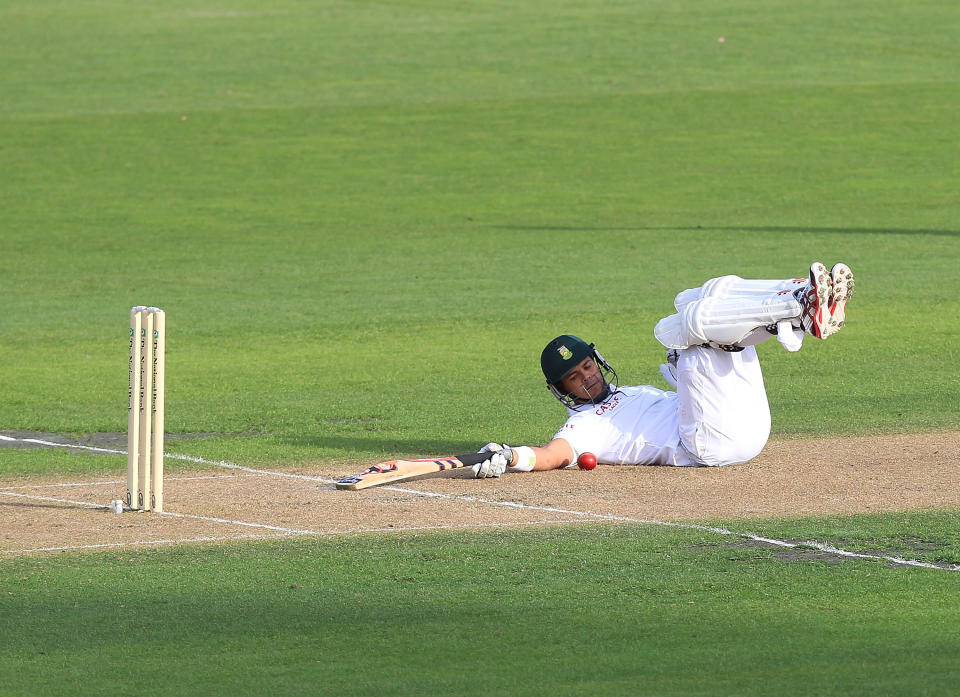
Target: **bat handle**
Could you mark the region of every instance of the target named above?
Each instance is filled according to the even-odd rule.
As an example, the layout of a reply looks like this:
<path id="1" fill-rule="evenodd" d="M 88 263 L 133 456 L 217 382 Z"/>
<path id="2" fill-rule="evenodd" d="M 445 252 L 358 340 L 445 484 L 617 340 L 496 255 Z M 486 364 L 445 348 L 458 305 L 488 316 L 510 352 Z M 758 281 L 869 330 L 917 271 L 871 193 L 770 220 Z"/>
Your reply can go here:
<path id="1" fill-rule="evenodd" d="M 473 453 L 457 456 L 463 466 L 468 467 L 482 463 L 490 457 L 492 452 L 483 452 Z M 505 447 L 500 451 L 506 458 L 509 467 L 515 460 L 515 451 L 509 447 Z"/>

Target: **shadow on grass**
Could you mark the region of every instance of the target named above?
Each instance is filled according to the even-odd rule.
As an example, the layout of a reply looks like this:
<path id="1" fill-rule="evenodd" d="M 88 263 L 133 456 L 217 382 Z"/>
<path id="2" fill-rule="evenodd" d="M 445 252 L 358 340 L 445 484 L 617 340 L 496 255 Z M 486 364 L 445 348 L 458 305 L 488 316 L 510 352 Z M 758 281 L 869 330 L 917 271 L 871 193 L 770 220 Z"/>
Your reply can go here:
<path id="1" fill-rule="evenodd" d="M 508 230 L 553 231 L 588 231 L 593 232 L 616 231 L 699 231 L 703 232 L 716 231 L 738 231 L 754 233 L 770 232 L 775 233 L 813 233 L 850 234 L 931 235 L 960 237 L 960 231 L 954 230 L 879 228 L 860 228 L 784 226 L 713 226 L 707 225 L 685 226 L 613 226 L 515 225 L 495 225 L 489 227 Z"/>

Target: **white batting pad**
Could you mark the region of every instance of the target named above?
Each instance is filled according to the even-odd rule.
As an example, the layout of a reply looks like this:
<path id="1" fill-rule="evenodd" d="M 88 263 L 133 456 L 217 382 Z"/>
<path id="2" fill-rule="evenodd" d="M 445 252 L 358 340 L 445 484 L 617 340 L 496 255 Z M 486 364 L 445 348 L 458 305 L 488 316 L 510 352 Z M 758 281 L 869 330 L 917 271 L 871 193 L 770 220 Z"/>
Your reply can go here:
<path id="1" fill-rule="evenodd" d="M 656 338 L 667 348 L 685 348 L 712 342 L 724 345 L 736 344 L 757 329 L 787 319 L 799 316 L 802 310 L 800 304 L 790 292 L 779 295 L 770 295 L 754 297 L 705 297 L 686 305 L 681 311 L 658 321 L 654 331 Z"/>
<path id="2" fill-rule="evenodd" d="M 701 297 L 752 297 L 774 295 L 784 290 L 795 290 L 801 287 L 806 283 L 806 279 L 744 279 L 735 275 L 729 275 L 708 280 L 701 288 Z"/>
<path id="3" fill-rule="evenodd" d="M 802 287 L 806 283 L 806 279 L 745 279 L 736 275 L 728 275 L 711 279 L 697 288 L 687 289 L 677 294 L 674 301 L 675 308 L 679 312 L 694 301 L 709 297 L 721 298 L 726 297 L 764 297 L 777 294 L 785 290 L 794 291 Z"/>

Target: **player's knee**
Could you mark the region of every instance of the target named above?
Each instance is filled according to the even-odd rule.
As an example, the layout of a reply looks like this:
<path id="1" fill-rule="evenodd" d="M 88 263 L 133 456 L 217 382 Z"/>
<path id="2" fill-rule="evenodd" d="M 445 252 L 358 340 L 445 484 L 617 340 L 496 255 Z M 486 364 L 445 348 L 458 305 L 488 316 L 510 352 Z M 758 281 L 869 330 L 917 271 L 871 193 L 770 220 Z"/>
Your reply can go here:
<path id="1" fill-rule="evenodd" d="M 679 313 L 681 320 L 683 335 L 689 345 L 697 345 L 707 343 L 712 341 L 723 344 L 733 344 L 752 328 L 742 322 L 732 321 L 723 311 L 720 300 L 712 297 L 705 297 L 688 305 Z"/>
<path id="2" fill-rule="evenodd" d="M 758 441 L 748 442 L 739 441 L 724 447 L 714 447 L 707 451 L 697 454 L 700 464 L 713 467 L 721 467 L 745 464 L 759 455 L 766 443 L 765 438 L 762 442 Z"/>
<path id="3" fill-rule="evenodd" d="M 766 444 L 767 437 L 761 438 L 755 437 L 750 440 L 739 441 L 732 447 L 722 454 L 722 460 L 717 464 L 720 466 L 737 465 L 744 464 L 753 459 L 761 453 Z"/>
<path id="4" fill-rule="evenodd" d="M 701 287 L 696 287 L 698 288 L 687 289 L 677 294 L 674 301 L 674 306 L 679 313 L 685 307 L 701 298 Z"/>
<path id="5" fill-rule="evenodd" d="M 754 413 L 752 419 L 739 420 L 739 428 L 728 422 L 722 431 L 711 430 L 707 432 L 702 431 L 692 438 L 684 438 L 684 444 L 700 464 L 705 466 L 718 467 L 745 464 L 761 453 L 767 442 L 770 431 L 769 412 L 764 413 Z"/>
<path id="6" fill-rule="evenodd" d="M 740 276 L 734 275 L 729 275 L 710 279 L 702 285 L 701 297 L 713 297 L 725 295 L 729 287 L 738 281 L 744 280 Z"/>

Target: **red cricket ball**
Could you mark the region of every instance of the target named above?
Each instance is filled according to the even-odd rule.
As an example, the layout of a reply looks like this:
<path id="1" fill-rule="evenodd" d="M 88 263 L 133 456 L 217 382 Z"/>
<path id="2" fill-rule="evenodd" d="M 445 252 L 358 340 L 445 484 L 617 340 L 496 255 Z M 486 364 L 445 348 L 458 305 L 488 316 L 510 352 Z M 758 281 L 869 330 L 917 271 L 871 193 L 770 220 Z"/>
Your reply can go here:
<path id="1" fill-rule="evenodd" d="M 591 470 L 595 468 L 597 464 L 597 458 L 593 453 L 585 452 L 579 456 L 577 463 L 578 467 L 582 470 Z"/>

